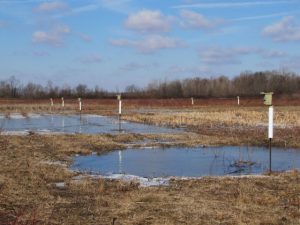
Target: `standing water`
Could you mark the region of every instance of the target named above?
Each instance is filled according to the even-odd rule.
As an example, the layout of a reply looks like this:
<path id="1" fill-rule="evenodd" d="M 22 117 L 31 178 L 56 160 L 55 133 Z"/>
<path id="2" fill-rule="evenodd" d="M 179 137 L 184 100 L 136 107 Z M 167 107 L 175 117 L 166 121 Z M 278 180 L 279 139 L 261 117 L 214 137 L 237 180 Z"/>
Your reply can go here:
<path id="1" fill-rule="evenodd" d="M 257 147 L 211 147 L 207 148 L 180 148 L 158 149 L 130 149 L 122 151 L 115 151 L 98 156 L 99 155 L 81 156 L 75 157 L 72 169 L 89 172 L 96 173 L 107 176 L 114 174 L 127 174 L 150 178 L 157 177 L 168 177 L 172 176 L 185 177 L 197 177 L 210 175 L 249 174 L 260 174 L 268 170 L 269 163 L 268 159 L 268 149 Z M 290 149 L 286 150 L 278 148 L 274 148 L 272 165 L 274 170 L 279 171 L 283 171 L 298 168 L 300 168 L 300 150 Z"/>
<path id="2" fill-rule="evenodd" d="M 95 115 L 57 115 L 45 114 L 47 115 L 29 114 L 27 118 L 19 114 L 14 114 L 9 118 L 5 118 L 4 116 L 0 116 L 0 127 L 1 131 L 8 133 L 19 132 L 27 132 L 31 131 L 36 132 L 51 132 L 74 133 L 90 134 L 105 133 L 119 133 L 119 123 L 118 119 L 112 117 L 108 117 Z M 136 123 L 121 121 L 121 132 L 142 133 L 173 133 L 178 132 L 178 129 L 172 129 Z"/>

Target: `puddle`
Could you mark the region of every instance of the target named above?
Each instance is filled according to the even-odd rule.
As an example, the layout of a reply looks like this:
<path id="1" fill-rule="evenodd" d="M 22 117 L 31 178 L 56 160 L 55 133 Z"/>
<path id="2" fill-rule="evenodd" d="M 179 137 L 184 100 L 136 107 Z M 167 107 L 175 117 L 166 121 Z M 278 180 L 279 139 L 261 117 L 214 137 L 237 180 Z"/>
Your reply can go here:
<path id="1" fill-rule="evenodd" d="M 193 177 L 212 176 L 235 175 L 243 175 L 260 174 L 269 170 L 269 153 L 268 149 L 259 147 L 211 147 L 209 148 L 179 148 L 157 149 L 131 149 L 120 151 L 115 151 L 102 155 L 78 156 L 74 158 L 74 162 L 72 169 L 91 173 L 109 177 L 116 174 L 121 174 L 132 175 L 146 178 L 163 177 Z M 272 167 L 273 171 L 283 171 L 300 168 L 300 150 L 292 149 L 287 149 L 273 148 L 272 155 Z"/>
<path id="2" fill-rule="evenodd" d="M 44 134 L 52 132 L 57 133 L 78 133 L 85 134 L 108 133 L 120 133 L 120 131 L 124 133 L 174 133 L 179 132 L 179 129 L 174 129 L 154 126 L 122 121 L 121 124 L 121 131 L 118 119 L 111 117 L 107 117 L 95 115 L 82 115 L 81 117 L 78 115 L 53 115 L 49 114 L 45 115 L 29 114 L 27 118 L 19 114 L 13 114 L 10 118 L 0 117 L 0 128 L 3 132 L 3 134 L 22 134 L 32 132 L 36 132 Z"/>

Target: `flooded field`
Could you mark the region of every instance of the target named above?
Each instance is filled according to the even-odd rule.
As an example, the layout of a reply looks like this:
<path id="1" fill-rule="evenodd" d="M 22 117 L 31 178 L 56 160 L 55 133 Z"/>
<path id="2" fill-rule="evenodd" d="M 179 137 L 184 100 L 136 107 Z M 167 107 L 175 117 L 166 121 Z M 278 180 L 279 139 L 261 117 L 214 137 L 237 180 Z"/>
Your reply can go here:
<path id="1" fill-rule="evenodd" d="M 229 175 L 260 174 L 269 170 L 269 153 L 268 149 L 257 147 L 211 147 L 209 148 L 179 148 L 157 149 L 130 149 L 122 151 L 115 151 L 102 155 L 76 156 L 74 162 L 72 169 L 97 173 L 107 176 L 115 174 L 127 174 L 150 178 L 157 177 L 168 177 L 172 176 L 185 177 L 198 177 L 210 175 Z M 284 171 L 297 168 L 300 168 L 300 151 L 293 149 L 287 149 L 273 148 L 272 170 L 277 171 Z"/>
<path id="2" fill-rule="evenodd" d="M 178 130 L 136 123 L 123 121 L 119 125 L 119 120 L 115 117 L 109 117 L 94 115 L 57 115 L 47 114 L 43 115 L 37 114 L 30 114 L 26 117 L 19 114 L 12 114 L 7 119 L 4 115 L 0 116 L 0 127 L 1 131 L 8 134 L 36 132 L 40 133 L 55 132 L 72 134 L 76 133 L 83 134 L 112 133 L 112 134 L 117 133 L 123 132 L 132 133 L 173 133 L 178 132 Z"/>

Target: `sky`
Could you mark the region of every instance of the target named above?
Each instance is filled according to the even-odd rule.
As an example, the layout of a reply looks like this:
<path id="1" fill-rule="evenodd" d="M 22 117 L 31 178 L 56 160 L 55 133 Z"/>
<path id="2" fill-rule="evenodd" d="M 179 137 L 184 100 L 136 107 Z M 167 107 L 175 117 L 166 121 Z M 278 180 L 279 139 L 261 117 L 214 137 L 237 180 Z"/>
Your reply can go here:
<path id="1" fill-rule="evenodd" d="M 0 81 L 13 76 L 25 83 L 30 81 L 44 85 L 50 80 L 56 85 L 66 85 L 75 86 L 80 83 L 93 87 L 97 85 L 106 90 L 122 90 L 127 86 L 133 84 L 142 87 L 153 81 L 163 81 L 196 77 L 209 78 L 224 75 L 232 78 L 244 71 L 285 70 L 300 73 L 300 0 L 154 0 L 55 0 L 51 1 L 39 0 L 0 0 Z"/>

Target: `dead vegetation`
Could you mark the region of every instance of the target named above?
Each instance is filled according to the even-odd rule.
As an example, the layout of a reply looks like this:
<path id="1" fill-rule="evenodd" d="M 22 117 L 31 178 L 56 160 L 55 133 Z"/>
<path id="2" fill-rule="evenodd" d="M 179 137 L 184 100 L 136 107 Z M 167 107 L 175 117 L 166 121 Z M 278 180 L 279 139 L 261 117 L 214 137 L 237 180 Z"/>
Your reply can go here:
<path id="1" fill-rule="evenodd" d="M 242 126 L 245 127 L 259 127 L 267 124 L 268 120 L 267 107 L 240 107 L 242 108 L 234 107 L 206 107 L 187 111 L 174 110 L 172 111 L 155 111 L 155 113 L 139 113 L 126 115 L 125 118 L 139 122 L 151 123 L 157 125 L 165 125 L 177 127 L 184 126 L 202 126 L 208 124 L 212 126 L 238 127 Z M 277 127 L 291 127 L 300 126 L 300 107 L 276 107 L 275 110 L 274 122 Z"/>
<path id="2" fill-rule="evenodd" d="M 187 130 L 198 134 L 200 139 L 206 137 L 205 139 L 211 139 L 213 144 L 218 145 L 253 145 L 262 146 L 267 144 L 267 123 L 268 125 L 267 111 L 267 107 L 209 107 L 197 108 L 186 110 L 152 110 L 152 112 L 147 112 L 143 113 L 137 112 L 131 112 L 122 117 L 127 120 L 142 123 L 173 127 L 182 127 Z M 274 128 L 274 145 L 282 147 L 300 147 L 300 107 L 275 107 Z"/>
<path id="3" fill-rule="evenodd" d="M 125 119 L 138 122 L 176 127 L 184 127 L 192 133 L 168 134 L 76 135 L 54 135 L 0 136 L 0 224 L 18 225 L 49 224 L 193 224 L 280 224 L 293 225 L 300 224 L 300 173 L 296 171 L 259 177 L 221 178 L 207 177 L 196 180 L 172 180 L 169 187 L 141 188 L 137 183 L 86 178 L 80 181 L 72 179 L 78 174 L 67 169 L 74 154 L 89 154 L 93 152 L 103 153 L 115 149 L 124 149 L 128 147 L 153 146 L 158 145 L 170 146 L 229 145 L 266 145 L 266 108 L 260 107 L 249 108 L 227 107 L 192 107 L 187 109 L 177 108 L 145 108 L 137 110 L 132 106 L 126 112 Z M 299 107 L 276 107 L 275 123 L 279 125 L 275 129 L 275 146 L 300 147 Z M 25 117 L 31 112 L 48 112 L 50 106 L 33 104 L 3 109 L 5 116 L 9 118 L 10 113 L 20 112 Z M 103 115 L 111 115 L 115 109 L 109 104 L 85 109 L 87 114 L 96 112 Z M 65 112 L 58 106 L 52 111 L 56 113 L 74 112 L 75 104 L 71 106 L 66 104 Z"/>
<path id="4" fill-rule="evenodd" d="M 124 147 L 130 142 L 148 139 L 154 141 L 162 137 L 156 136 L 130 135 L 96 135 L 92 136 L 82 135 L 45 136 L 31 135 L 27 136 L 0 136 L 0 224 L 126 224 L 290 224 L 300 224 L 299 198 L 300 188 L 300 173 L 295 171 L 283 174 L 275 174 L 271 176 L 234 178 L 230 177 L 218 178 L 209 177 L 197 180 L 172 180 L 169 187 L 160 187 L 142 188 L 132 182 L 86 179 L 79 181 L 72 178 L 78 174 L 68 170 L 65 164 L 70 163 L 70 156 L 77 154 L 87 154 L 96 150 L 102 152 Z M 173 137 L 163 137 L 166 141 Z"/>

